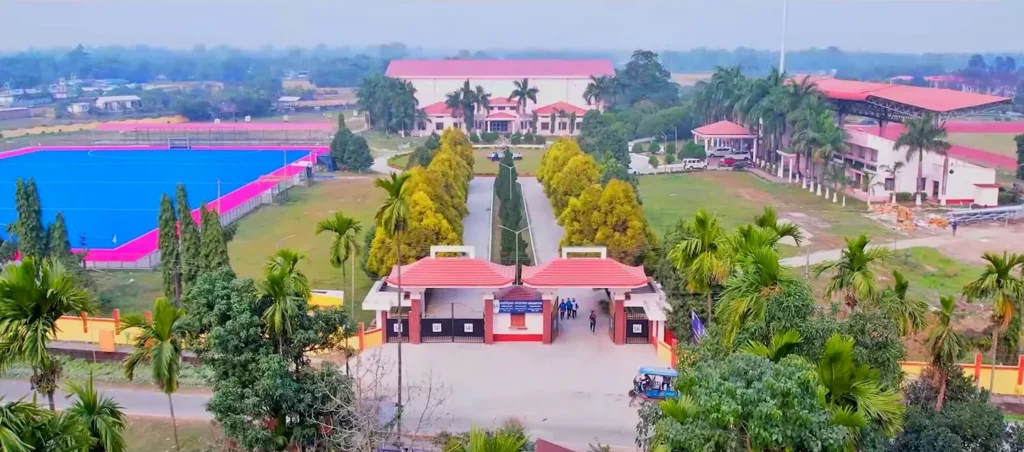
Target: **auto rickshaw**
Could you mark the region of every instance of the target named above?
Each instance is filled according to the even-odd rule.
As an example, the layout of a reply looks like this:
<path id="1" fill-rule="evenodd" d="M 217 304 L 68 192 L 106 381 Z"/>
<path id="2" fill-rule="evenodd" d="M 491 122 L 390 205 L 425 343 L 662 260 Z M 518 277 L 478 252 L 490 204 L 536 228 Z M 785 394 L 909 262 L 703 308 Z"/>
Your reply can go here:
<path id="1" fill-rule="evenodd" d="M 662 400 L 677 397 L 678 393 L 675 389 L 674 385 L 675 381 L 678 377 L 678 373 L 675 369 L 667 368 L 641 367 L 633 381 L 633 388 L 629 392 L 629 396 L 634 399 L 638 397 L 647 400 Z"/>

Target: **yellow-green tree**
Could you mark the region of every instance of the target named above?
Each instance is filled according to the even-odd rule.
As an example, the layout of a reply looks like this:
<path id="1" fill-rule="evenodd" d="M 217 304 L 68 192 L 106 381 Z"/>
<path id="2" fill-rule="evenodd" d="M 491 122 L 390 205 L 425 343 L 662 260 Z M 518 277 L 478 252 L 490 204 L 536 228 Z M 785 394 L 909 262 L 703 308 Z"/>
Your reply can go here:
<path id="1" fill-rule="evenodd" d="M 598 184 L 593 184 L 586 187 L 579 196 L 570 200 L 567 207 L 558 218 L 558 222 L 564 227 L 564 234 L 560 246 L 574 246 L 593 245 L 597 232 L 597 222 L 593 217 L 596 213 L 602 194 L 602 187 Z"/>
<path id="2" fill-rule="evenodd" d="M 465 162 L 468 168 L 472 168 L 474 164 L 473 148 L 471 142 L 462 130 L 449 128 L 443 132 L 440 140 L 442 150 L 446 147 L 455 152 L 456 156 Z"/>
<path id="3" fill-rule="evenodd" d="M 437 207 L 427 194 L 421 191 L 416 191 L 408 198 L 409 208 L 409 221 L 407 230 L 401 237 L 402 264 L 412 263 L 429 253 L 430 245 L 454 245 L 460 243 L 460 238 L 445 217 L 437 211 Z M 395 245 L 393 237 L 388 237 L 379 227 L 373 239 L 370 252 L 367 257 L 366 269 L 380 276 L 388 275 L 396 262 L 394 251 Z"/>
<path id="4" fill-rule="evenodd" d="M 547 150 L 542 158 L 541 165 L 538 170 L 537 177 L 542 183 L 546 194 L 550 194 L 552 176 L 562 170 L 571 158 L 584 154 L 576 141 L 568 138 L 563 138 L 554 142 Z"/>
<path id="5" fill-rule="evenodd" d="M 618 179 L 612 179 L 604 188 L 594 216 L 598 221 L 594 243 L 607 247 L 609 256 L 623 263 L 633 263 L 637 261 L 640 255 L 649 245 L 651 236 L 644 212 L 631 185 Z"/>
<path id="6" fill-rule="evenodd" d="M 562 169 L 550 175 L 550 184 L 549 197 L 556 216 L 561 214 L 568 205 L 570 200 L 580 195 L 585 189 L 599 180 L 600 174 L 600 168 L 592 156 L 585 154 L 578 154 L 569 159 Z"/>
<path id="7" fill-rule="evenodd" d="M 471 170 L 454 152 L 446 148 L 442 145 L 441 151 L 435 156 L 428 169 L 436 174 L 438 179 L 441 183 L 440 189 L 449 194 L 453 202 L 461 206 L 464 214 L 467 195 L 468 183 Z"/>
<path id="8" fill-rule="evenodd" d="M 406 184 L 410 193 L 422 192 L 428 196 L 435 204 L 438 212 L 443 215 L 460 237 L 462 233 L 462 219 L 466 210 L 465 204 L 457 204 L 450 194 L 443 189 L 445 185 L 437 170 L 426 169 L 422 167 L 415 167 L 406 172 L 411 175 Z"/>

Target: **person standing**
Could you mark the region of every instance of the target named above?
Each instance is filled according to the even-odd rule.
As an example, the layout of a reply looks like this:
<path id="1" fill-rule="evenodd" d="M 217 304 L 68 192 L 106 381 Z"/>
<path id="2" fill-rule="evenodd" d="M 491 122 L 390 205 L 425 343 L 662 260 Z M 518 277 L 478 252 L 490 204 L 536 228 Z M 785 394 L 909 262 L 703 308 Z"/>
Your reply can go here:
<path id="1" fill-rule="evenodd" d="M 596 329 L 596 321 L 597 319 L 596 314 L 594 310 L 591 310 L 590 317 L 589 315 L 590 325 L 590 329 L 592 333 L 595 333 Z"/>
<path id="2" fill-rule="evenodd" d="M 560 302 L 558 307 L 559 311 L 559 318 L 560 320 L 564 320 L 566 312 L 566 309 L 567 301 L 564 300 Z"/>
<path id="3" fill-rule="evenodd" d="M 577 316 L 579 307 L 574 297 L 573 302 L 573 309 L 572 311 L 574 320 Z"/>
<path id="4" fill-rule="evenodd" d="M 953 237 L 957 237 L 956 236 L 958 225 L 958 220 L 954 220 L 950 222 Z"/>

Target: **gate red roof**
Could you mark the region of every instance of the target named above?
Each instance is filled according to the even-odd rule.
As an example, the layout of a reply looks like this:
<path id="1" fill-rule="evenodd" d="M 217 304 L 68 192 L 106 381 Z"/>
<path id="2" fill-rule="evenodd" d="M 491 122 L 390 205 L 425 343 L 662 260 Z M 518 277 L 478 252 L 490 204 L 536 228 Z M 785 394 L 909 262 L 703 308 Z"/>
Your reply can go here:
<path id="1" fill-rule="evenodd" d="M 402 266 L 401 282 L 403 286 L 416 287 L 443 288 L 500 288 L 510 286 L 514 280 L 515 267 L 495 264 L 481 259 L 456 257 L 425 257 L 414 263 Z M 386 279 L 387 284 L 398 285 L 397 265 Z"/>
<path id="2" fill-rule="evenodd" d="M 635 288 L 645 286 L 649 281 L 641 266 L 629 266 L 607 258 L 556 258 L 544 264 L 536 266 L 522 268 L 522 281 L 524 286 L 539 288 L 574 287 L 615 288 Z"/>

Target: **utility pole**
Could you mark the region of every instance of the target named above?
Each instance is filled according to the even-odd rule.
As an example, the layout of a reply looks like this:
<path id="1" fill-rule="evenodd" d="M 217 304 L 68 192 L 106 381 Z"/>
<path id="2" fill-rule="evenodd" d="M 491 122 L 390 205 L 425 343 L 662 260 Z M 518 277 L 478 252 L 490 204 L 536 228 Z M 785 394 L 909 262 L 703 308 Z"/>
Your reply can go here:
<path id="1" fill-rule="evenodd" d="M 781 74 L 785 72 L 785 42 L 787 27 L 787 20 L 788 0 L 783 0 L 782 21 L 782 35 L 780 51 L 779 72 Z"/>
<path id="2" fill-rule="evenodd" d="M 518 275 L 519 267 L 519 244 L 518 246 L 520 240 L 519 236 L 521 232 L 522 232 L 527 230 L 531 228 L 528 226 L 517 231 L 509 228 L 502 225 L 497 225 L 501 228 L 510 232 L 514 233 L 516 237 L 515 260 L 516 271 Z"/>

